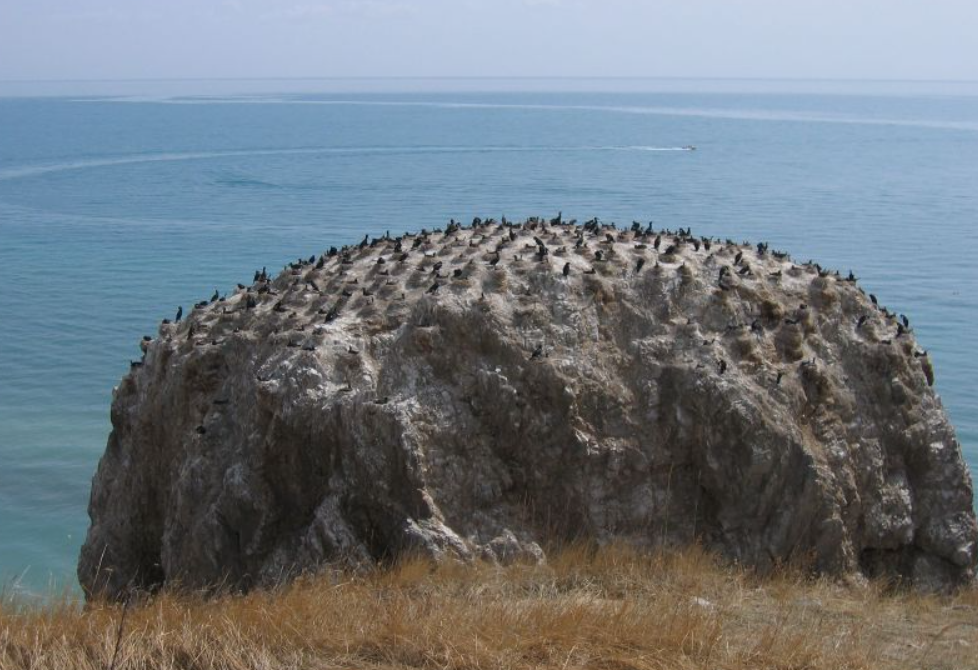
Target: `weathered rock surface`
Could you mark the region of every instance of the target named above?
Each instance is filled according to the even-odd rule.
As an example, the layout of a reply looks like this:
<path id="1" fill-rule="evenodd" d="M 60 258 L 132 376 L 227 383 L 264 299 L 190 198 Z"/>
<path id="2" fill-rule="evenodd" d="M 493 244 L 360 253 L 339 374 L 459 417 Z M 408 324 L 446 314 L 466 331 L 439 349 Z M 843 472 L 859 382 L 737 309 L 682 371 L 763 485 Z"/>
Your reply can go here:
<path id="1" fill-rule="evenodd" d="M 582 538 L 657 546 L 699 541 L 733 559 L 765 568 L 781 561 L 803 560 L 828 573 L 896 576 L 926 588 L 948 587 L 974 579 L 977 535 L 970 476 L 942 405 L 929 384 L 934 372 L 911 332 L 849 280 L 765 249 L 674 234 L 654 234 L 533 221 L 518 227 L 489 224 L 379 241 L 309 261 L 196 308 L 180 323 L 165 323 L 113 395 L 111 434 L 92 486 L 89 533 L 81 553 L 78 575 L 88 594 L 112 596 L 163 585 L 253 587 L 334 561 L 364 565 L 409 551 L 441 557 L 540 560 L 549 541 Z"/>

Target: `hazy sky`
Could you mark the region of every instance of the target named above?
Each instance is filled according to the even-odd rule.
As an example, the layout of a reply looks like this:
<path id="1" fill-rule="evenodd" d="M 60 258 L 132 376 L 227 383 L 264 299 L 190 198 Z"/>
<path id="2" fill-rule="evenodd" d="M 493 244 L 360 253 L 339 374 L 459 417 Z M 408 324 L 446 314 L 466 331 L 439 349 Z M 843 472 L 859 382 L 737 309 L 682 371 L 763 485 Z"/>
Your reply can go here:
<path id="1" fill-rule="evenodd" d="M 0 79 L 207 78 L 236 77 L 475 76 L 592 76 L 978 79 L 978 0 L 0 0 Z"/>

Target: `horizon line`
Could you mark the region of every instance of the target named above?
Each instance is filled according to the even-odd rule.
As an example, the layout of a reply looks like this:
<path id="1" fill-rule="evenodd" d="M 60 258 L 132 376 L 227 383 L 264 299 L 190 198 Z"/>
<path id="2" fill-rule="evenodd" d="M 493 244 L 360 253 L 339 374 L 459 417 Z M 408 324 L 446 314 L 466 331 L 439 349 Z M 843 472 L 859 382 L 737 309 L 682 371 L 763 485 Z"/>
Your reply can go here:
<path id="1" fill-rule="evenodd" d="M 256 81 L 395 81 L 417 80 L 438 81 L 537 81 L 541 80 L 562 81 L 601 80 L 606 81 L 699 81 L 835 83 L 905 83 L 928 84 L 978 84 L 978 79 L 953 79 L 826 77 L 691 76 L 633 75 L 517 75 L 366 75 L 362 76 L 342 75 L 321 76 L 190 77 L 104 78 L 53 78 L 31 79 L 0 79 L 0 83 L 9 84 L 54 83 L 116 83 L 161 82 Z"/>

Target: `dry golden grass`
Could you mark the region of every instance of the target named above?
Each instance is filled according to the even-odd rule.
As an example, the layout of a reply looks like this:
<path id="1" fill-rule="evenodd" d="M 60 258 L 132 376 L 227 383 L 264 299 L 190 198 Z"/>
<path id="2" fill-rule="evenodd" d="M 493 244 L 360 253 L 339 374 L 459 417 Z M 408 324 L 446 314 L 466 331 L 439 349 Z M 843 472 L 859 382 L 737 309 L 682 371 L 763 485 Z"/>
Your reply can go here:
<path id="1" fill-rule="evenodd" d="M 655 669 L 959 668 L 978 667 L 978 595 L 972 590 L 947 598 L 885 592 L 880 586 L 848 587 L 825 580 L 811 580 L 789 571 L 765 579 L 719 564 L 700 550 L 649 556 L 621 548 L 573 548 L 559 553 L 545 566 L 436 565 L 414 560 L 366 575 L 327 574 L 306 578 L 276 590 L 210 599 L 163 594 L 127 609 L 117 605 L 82 606 L 67 599 L 37 610 L 5 603 L 0 613 L 0 669 L 106 669 L 115 669 L 374 668 L 477 669 L 486 668 L 594 668 L 604 670 Z"/>

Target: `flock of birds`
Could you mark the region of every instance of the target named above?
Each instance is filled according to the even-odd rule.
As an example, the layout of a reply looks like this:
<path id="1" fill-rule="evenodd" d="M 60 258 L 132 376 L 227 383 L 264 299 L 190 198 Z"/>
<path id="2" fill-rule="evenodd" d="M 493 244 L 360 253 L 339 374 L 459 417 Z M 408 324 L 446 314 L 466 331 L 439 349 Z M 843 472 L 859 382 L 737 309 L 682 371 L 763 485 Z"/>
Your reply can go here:
<path id="1" fill-rule="evenodd" d="M 476 218 L 467 226 L 451 220 L 446 227 L 395 236 L 365 237 L 357 244 L 347 245 L 289 263 L 276 278 L 264 268 L 255 271 L 251 285 L 240 284 L 230 297 L 215 290 L 210 299 L 198 302 L 186 317 L 179 306 L 173 320 L 163 320 L 160 336 L 169 341 L 180 337 L 196 346 L 219 345 L 228 335 L 248 328 L 247 315 L 271 313 L 278 316 L 265 320 L 265 336 L 280 337 L 287 346 L 314 351 L 318 345 L 311 333 L 322 333 L 327 325 L 367 309 L 374 313 L 377 300 L 390 304 L 425 295 L 435 298 L 447 291 L 470 294 L 482 302 L 496 290 L 505 294 L 505 283 L 492 278 L 508 271 L 520 275 L 535 269 L 571 281 L 575 275 L 632 278 L 648 273 L 674 272 L 688 279 L 694 267 L 715 272 L 714 286 L 721 292 L 735 291 L 739 283 L 753 281 L 780 283 L 785 275 L 827 278 L 861 291 L 851 270 L 846 277 L 812 262 L 793 264 L 788 254 L 770 249 L 767 243 L 750 244 L 693 235 L 690 229 L 655 230 L 652 223 L 635 222 L 624 228 L 594 218 L 581 224 L 558 215 L 554 218 L 533 217 L 521 222 Z M 859 332 L 875 314 L 889 336 L 878 340 L 881 345 L 889 345 L 911 332 L 909 320 L 880 306 L 875 295 L 867 295 L 872 307 L 851 325 Z M 744 329 L 758 334 L 765 328 L 760 317 L 751 322 L 728 325 L 727 332 Z M 801 303 L 793 316 L 783 316 L 785 325 L 796 325 L 809 305 Z M 547 354 L 542 342 L 527 352 L 528 360 L 542 359 Z M 714 363 L 720 375 L 727 371 L 728 361 L 718 357 Z M 929 364 L 923 365 L 928 383 L 933 384 L 933 369 Z M 140 345 L 145 356 L 153 339 L 147 335 Z M 785 372 L 779 370 L 772 382 L 780 384 Z M 913 348 L 913 357 L 926 357 L 928 353 Z M 816 365 L 813 359 L 800 362 L 802 367 Z M 350 345 L 347 353 L 359 356 L 359 351 Z M 132 361 L 133 368 L 141 366 L 143 361 Z"/>

